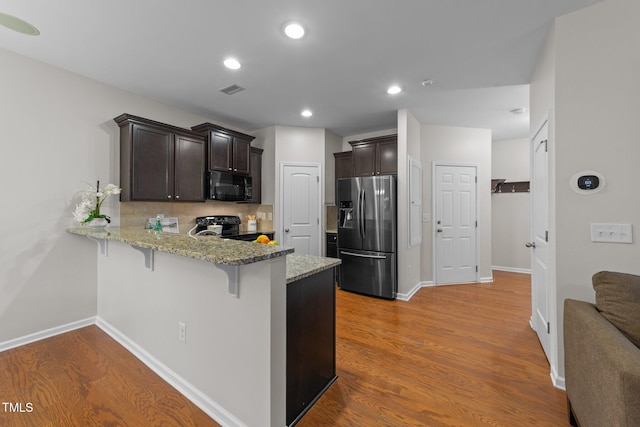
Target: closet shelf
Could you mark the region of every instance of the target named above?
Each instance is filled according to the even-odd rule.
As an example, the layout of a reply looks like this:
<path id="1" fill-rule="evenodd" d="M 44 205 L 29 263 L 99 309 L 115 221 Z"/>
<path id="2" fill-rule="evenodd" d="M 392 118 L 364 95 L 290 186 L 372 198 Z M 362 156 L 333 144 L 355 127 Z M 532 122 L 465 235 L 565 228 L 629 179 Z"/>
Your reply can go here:
<path id="1" fill-rule="evenodd" d="M 492 184 L 491 193 L 509 193 L 530 192 L 530 181 L 518 181 L 510 182 L 504 179 L 492 179 L 491 186 Z"/>

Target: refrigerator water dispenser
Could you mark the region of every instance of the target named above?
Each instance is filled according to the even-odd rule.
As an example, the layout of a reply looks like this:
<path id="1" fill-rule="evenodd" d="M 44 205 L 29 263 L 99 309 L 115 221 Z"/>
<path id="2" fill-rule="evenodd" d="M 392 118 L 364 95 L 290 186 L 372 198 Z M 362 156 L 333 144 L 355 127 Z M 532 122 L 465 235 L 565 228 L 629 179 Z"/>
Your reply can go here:
<path id="1" fill-rule="evenodd" d="M 339 208 L 339 219 L 338 223 L 340 228 L 353 228 L 354 223 L 353 212 L 353 203 L 350 201 L 341 201 Z"/>

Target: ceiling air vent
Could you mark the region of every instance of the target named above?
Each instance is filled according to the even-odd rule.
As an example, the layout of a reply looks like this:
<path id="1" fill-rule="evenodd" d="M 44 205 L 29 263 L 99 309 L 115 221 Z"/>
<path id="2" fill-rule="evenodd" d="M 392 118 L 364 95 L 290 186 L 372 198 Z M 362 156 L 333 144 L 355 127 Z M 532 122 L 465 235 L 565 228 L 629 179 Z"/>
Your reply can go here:
<path id="1" fill-rule="evenodd" d="M 245 89 L 244 88 L 235 84 L 234 84 L 220 90 L 220 92 L 222 92 L 228 95 L 232 95 L 233 94 L 241 91 Z"/>

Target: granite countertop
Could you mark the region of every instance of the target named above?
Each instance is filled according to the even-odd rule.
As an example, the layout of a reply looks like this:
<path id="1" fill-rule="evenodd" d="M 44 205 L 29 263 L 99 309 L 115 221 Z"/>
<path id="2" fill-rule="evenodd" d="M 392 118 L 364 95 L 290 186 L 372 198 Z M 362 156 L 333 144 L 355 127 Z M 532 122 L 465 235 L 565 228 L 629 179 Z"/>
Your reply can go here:
<path id="1" fill-rule="evenodd" d="M 245 265 L 294 253 L 294 249 L 276 245 L 271 245 L 235 240 L 231 240 L 215 236 L 205 236 L 191 237 L 185 234 L 179 234 L 163 232 L 157 233 L 151 230 L 132 228 L 108 227 L 102 231 L 97 231 L 86 228 L 68 228 L 67 232 L 96 239 L 102 239 L 129 244 L 138 247 L 198 259 L 216 264 L 233 265 Z"/>
<path id="2" fill-rule="evenodd" d="M 287 284 L 294 282 L 301 279 L 341 264 L 341 259 L 321 257 L 303 254 L 289 254 L 286 258 L 286 272 Z"/>

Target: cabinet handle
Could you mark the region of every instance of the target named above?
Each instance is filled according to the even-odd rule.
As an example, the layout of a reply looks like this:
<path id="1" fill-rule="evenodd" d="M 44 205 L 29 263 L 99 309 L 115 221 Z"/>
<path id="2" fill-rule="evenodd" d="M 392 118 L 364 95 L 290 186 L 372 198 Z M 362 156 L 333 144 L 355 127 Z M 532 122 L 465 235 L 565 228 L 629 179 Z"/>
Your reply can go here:
<path id="1" fill-rule="evenodd" d="M 168 194 L 167 199 L 171 199 L 172 198 L 170 194 L 169 196 Z"/>
<path id="2" fill-rule="evenodd" d="M 176 194 L 175 199 L 179 199 L 180 197 L 181 196 L 177 195 Z"/>
<path id="3" fill-rule="evenodd" d="M 237 171 L 237 168 L 235 168 L 234 171 Z"/>

